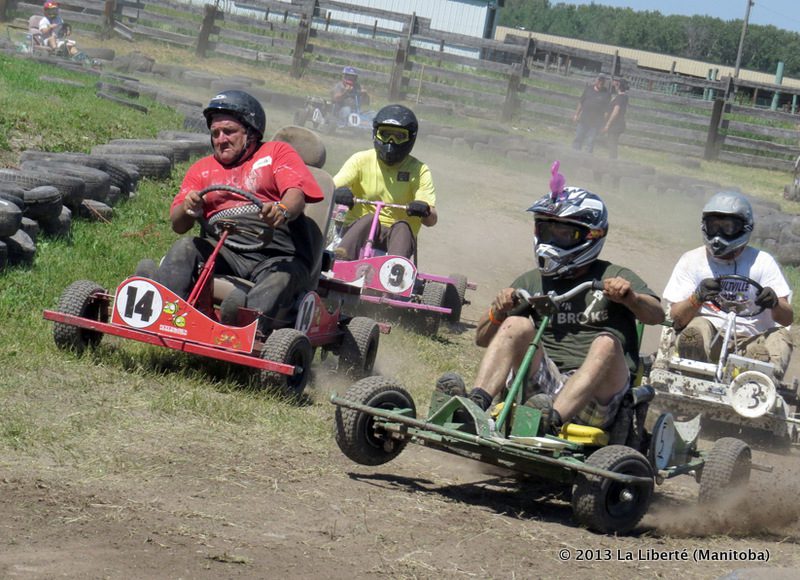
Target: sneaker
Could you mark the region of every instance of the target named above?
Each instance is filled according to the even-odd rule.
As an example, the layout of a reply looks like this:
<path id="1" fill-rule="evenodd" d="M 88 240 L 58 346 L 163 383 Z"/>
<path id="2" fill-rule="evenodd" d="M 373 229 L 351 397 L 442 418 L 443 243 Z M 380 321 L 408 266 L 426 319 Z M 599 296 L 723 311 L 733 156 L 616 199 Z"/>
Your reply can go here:
<path id="1" fill-rule="evenodd" d="M 553 407 L 553 397 L 545 393 L 537 393 L 532 396 L 525 402 L 525 406 L 537 409 L 541 412 L 541 419 L 539 429 L 539 435 L 551 434 L 557 435 L 561 427 L 561 422 L 557 412 Z"/>
<path id="2" fill-rule="evenodd" d="M 683 330 L 678 336 L 677 343 L 678 356 L 681 358 L 703 362 L 708 362 L 706 356 L 701 332 L 698 329 L 689 327 Z"/>
<path id="3" fill-rule="evenodd" d="M 341 247 L 337 247 L 334 251 L 334 255 L 336 260 L 341 261 L 349 261 L 349 257 L 346 250 L 345 249 Z"/>
<path id="4" fill-rule="evenodd" d="M 457 373 L 449 372 L 444 374 L 436 381 L 435 390 L 449 396 L 466 396 L 466 387 L 462 378 Z"/>

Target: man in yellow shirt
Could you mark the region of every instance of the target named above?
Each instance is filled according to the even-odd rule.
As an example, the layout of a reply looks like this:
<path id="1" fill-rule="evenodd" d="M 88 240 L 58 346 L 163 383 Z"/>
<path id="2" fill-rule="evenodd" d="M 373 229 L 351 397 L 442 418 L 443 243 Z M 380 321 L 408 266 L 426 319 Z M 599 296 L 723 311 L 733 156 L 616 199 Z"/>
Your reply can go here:
<path id="1" fill-rule="evenodd" d="M 373 119 L 373 149 L 358 152 L 351 156 L 334 177 L 335 187 L 334 202 L 351 207 L 346 216 L 344 233 L 337 252 L 338 259 L 351 260 L 358 258 L 359 251 L 365 244 L 369 235 L 374 209 L 370 204 L 354 204 L 355 198 L 401 205 L 405 208 L 383 207 L 380 214 L 380 227 L 376 234 L 375 247 L 386 250 L 387 254 L 412 258 L 416 252 L 416 238 L 422 224 L 430 228 L 438 222 L 438 216 L 435 207 L 435 190 L 428 166 L 410 155 L 417 136 L 418 122 L 413 112 L 405 106 L 394 104 L 382 108 Z"/>

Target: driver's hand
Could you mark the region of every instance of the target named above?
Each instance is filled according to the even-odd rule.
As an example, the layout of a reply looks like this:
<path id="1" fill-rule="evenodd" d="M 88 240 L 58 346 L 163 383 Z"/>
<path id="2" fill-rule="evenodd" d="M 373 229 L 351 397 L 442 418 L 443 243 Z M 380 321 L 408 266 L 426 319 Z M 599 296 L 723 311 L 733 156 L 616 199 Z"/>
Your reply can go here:
<path id="1" fill-rule="evenodd" d="M 507 315 L 510 310 L 517 304 L 515 297 L 515 289 L 511 288 L 505 288 L 498 293 L 490 306 L 496 315 Z"/>
<path id="2" fill-rule="evenodd" d="M 203 210 L 203 198 L 195 191 L 190 191 L 185 197 L 183 203 L 183 209 L 186 214 L 194 218 L 198 218 L 202 216 Z"/>
<path id="3" fill-rule="evenodd" d="M 760 307 L 767 309 L 774 309 L 778 304 L 779 299 L 775 291 L 770 287 L 764 287 L 755 298 L 755 304 Z"/>
<path id="4" fill-rule="evenodd" d="M 260 212 L 263 221 L 269 226 L 275 228 L 286 222 L 283 209 L 280 203 L 277 202 L 273 203 L 268 203 L 264 204 Z"/>
<path id="5" fill-rule="evenodd" d="M 603 292 L 612 302 L 621 303 L 627 302 L 633 295 L 630 282 L 626 279 L 621 277 L 611 277 L 603 280 Z"/>
<path id="6" fill-rule="evenodd" d="M 707 301 L 717 296 L 721 290 L 720 281 L 714 278 L 705 278 L 698 285 L 694 293 L 697 302 L 702 303 Z"/>

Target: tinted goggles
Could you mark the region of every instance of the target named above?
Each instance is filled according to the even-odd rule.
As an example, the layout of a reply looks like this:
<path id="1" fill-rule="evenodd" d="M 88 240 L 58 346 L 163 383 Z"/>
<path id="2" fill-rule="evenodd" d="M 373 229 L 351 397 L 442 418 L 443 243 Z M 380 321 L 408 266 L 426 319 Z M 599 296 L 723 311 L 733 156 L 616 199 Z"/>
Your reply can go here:
<path id="1" fill-rule="evenodd" d="M 408 130 L 402 127 L 386 126 L 382 125 L 377 128 L 376 133 L 376 138 L 383 143 L 392 143 L 398 145 L 406 144 L 410 139 L 410 134 Z"/>
<path id="2" fill-rule="evenodd" d="M 711 237 L 719 236 L 730 237 L 740 234 L 744 229 L 744 222 L 739 218 L 732 216 L 712 216 L 704 217 L 704 222 L 706 234 Z"/>
<path id="3" fill-rule="evenodd" d="M 574 224 L 552 221 L 535 220 L 535 231 L 538 241 L 542 243 L 554 245 L 563 249 L 573 248 L 586 240 L 589 232 L 588 228 L 579 226 Z"/>

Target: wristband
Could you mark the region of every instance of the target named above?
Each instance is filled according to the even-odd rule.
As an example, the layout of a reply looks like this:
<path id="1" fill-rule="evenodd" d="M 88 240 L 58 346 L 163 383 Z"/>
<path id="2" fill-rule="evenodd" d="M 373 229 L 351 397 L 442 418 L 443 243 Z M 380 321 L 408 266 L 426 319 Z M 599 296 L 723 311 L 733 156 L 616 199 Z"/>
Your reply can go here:
<path id="1" fill-rule="evenodd" d="M 495 318 L 494 308 L 490 307 L 488 314 L 489 321 L 492 325 L 497 326 L 501 325 L 503 321 L 507 318 L 507 314 L 503 313 L 502 318 L 499 319 Z"/>
<path id="2" fill-rule="evenodd" d="M 288 210 L 287 206 L 281 202 L 275 202 L 274 204 L 279 210 L 287 222 L 291 220 L 292 216 L 290 212 Z"/>

